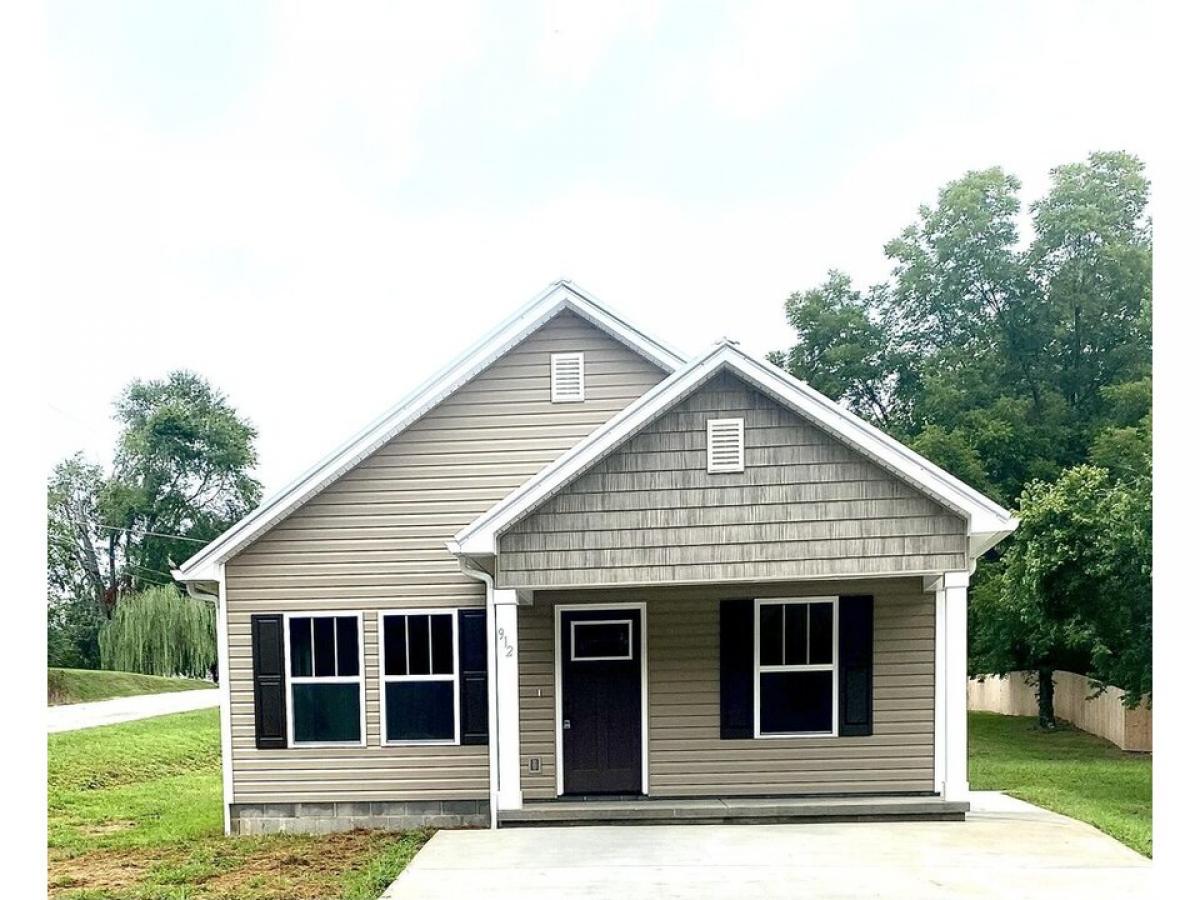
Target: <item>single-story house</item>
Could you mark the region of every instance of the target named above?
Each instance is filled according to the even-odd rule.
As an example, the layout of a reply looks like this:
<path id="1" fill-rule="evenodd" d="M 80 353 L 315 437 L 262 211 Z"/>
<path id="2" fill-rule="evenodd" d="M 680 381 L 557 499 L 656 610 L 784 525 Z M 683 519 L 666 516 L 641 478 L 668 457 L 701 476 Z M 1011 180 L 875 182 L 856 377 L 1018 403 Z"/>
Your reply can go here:
<path id="1" fill-rule="evenodd" d="M 640 820 L 895 814 L 960 817 L 966 808 L 966 591 L 975 560 L 1017 527 L 1008 511 L 798 380 L 724 340 L 688 360 L 575 285 L 554 283 L 386 414 L 339 447 L 180 567 L 175 578 L 218 604 L 225 811 L 228 831 L 325 830 L 355 826 L 496 825 L 576 819 Z"/>

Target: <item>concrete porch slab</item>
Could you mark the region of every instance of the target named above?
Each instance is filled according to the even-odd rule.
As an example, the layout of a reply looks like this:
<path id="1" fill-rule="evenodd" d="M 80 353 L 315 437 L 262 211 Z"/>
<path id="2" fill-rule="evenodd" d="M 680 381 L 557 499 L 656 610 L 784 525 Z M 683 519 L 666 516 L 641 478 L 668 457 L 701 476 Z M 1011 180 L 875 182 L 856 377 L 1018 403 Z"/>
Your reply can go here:
<path id="1" fill-rule="evenodd" d="M 490 900 L 594 898 L 744 898 L 762 900 L 808 896 L 826 898 L 987 898 L 991 900 L 1025 900 L 1082 897 L 1098 900 L 1149 896 L 1152 890 L 1150 861 L 1086 824 L 1001 796 L 973 797 L 965 822 L 893 822 L 780 824 L 755 826 L 677 824 L 638 828 L 605 825 L 563 828 L 442 831 L 435 835 L 386 893 L 383 900 L 457 900 L 462 897 L 487 896 Z"/>
<path id="2" fill-rule="evenodd" d="M 498 816 L 500 823 L 506 826 L 681 823 L 712 824 L 743 822 L 774 822 L 896 820 L 962 820 L 969 807 L 967 802 L 946 802 L 937 797 L 876 797 L 782 798 L 744 798 L 565 800 L 527 803 L 522 810 L 501 811 Z"/>

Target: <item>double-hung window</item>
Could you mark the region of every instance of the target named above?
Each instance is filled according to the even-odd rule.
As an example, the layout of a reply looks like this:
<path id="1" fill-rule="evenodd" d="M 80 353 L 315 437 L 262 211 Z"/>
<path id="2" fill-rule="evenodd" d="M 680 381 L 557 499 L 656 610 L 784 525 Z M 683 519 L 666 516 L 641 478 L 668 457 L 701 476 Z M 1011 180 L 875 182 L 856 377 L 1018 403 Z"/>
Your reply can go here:
<path id="1" fill-rule="evenodd" d="M 835 733 L 837 642 L 837 597 L 818 597 L 801 599 L 764 599 L 756 601 L 755 640 L 755 736 L 830 735 Z"/>
<path id="2" fill-rule="evenodd" d="M 362 745 L 364 738 L 361 616 L 350 614 L 287 614 L 286 670 L 288 674 L 288 702 L 291 745 Z"/>
<path id="3" fill-rule="evenodd" d="M 388 744 L 430 743 L 459 744 L 459 708 L 457 615 L 455 610 L 406 610 L 380 613 L 382 715 L 383 719 L 383 742 Z"/>

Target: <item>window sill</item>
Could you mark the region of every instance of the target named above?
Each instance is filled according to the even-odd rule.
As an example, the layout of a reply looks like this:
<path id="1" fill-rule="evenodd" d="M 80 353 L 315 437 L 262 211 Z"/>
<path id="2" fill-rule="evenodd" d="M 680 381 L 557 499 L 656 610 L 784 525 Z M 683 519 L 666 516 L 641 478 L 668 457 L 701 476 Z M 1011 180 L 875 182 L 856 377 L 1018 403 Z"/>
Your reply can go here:
<path id="1" fill-rule="evenodd" d="M 291 742 L 286 749 L 310 749 L 333 748 L 361 748 L 366 747 L 366 742 L 362 740 L 357 741 L 314 742 Z"/>
<path id="2" fill-rule="evenodd" d="M 832 738 L 840 736 L 834 732 L 829 732 L 809 732 L 787 733 L 767 733 L 755 735 L 755 740 L 764 739 L 786 739 L 809 738 Z"/>
<path id="3" fill-rule="evenodd" d="M 426 746 L 460 746 L 459 740 L 435 739 L 428 740 L 404 740 L 382 741 L 380 747 L 403 747 Z"/>

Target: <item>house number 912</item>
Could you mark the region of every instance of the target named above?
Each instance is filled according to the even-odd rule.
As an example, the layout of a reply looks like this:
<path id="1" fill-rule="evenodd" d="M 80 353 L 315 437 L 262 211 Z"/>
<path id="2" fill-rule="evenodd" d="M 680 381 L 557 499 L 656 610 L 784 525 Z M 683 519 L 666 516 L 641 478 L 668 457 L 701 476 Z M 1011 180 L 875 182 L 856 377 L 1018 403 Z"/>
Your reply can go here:
<path id="1" fill-rule="evenodd" d="M 497 629 L 497 639 L 503 649 L 503 655 L 506 657 L 512 657 L 513 653 L 513 649 L 508 639 L 508 636 L 505 629 L 502 627 Z"/>

